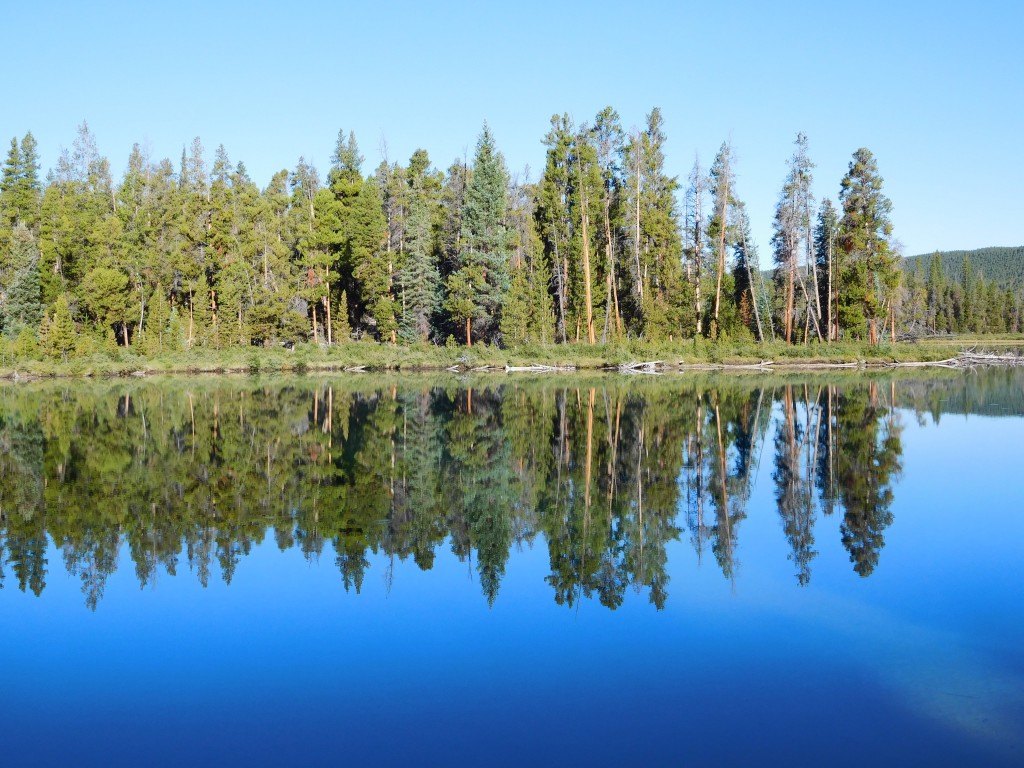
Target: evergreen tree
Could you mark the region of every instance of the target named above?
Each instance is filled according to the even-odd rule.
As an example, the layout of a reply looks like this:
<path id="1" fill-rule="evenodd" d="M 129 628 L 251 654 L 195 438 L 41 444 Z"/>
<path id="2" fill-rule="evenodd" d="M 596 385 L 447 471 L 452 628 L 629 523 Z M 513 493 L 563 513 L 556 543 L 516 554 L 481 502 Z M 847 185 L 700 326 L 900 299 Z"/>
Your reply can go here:
<path id="1" fill-rule="evenodd" d="M 333 331 L 333 343 L 338 344 L 344 343 L 350 341 L 352 331 L 349 319 L 349 309 L 347 297 L 347 293 L 342 290 L 333 319 L 334 324 Z"/>
<path id="2" fill-rule="evenodd" d="M 597 114 L 592 132 L 602 185 L 601 196 L 601 240 L 604 251 L 605 293 L 605 315 L 601 339 L 607 341 L 609 334 L 619 336 L 624 332 L 618 294 L 621 263 L 618 252 L 619 245 L 615 236 L 622 228 L 623 155 L 625 150 L 625 136 L 618 113 L 609 106 Z"/>
<path id="3" fill-rule="evenodd" d="M 46 346 L 52 355 L 66 361 L 68 357 L 68 353 L 74 348 L 76 331 L 69 304 L 66 294 L 61 294 L 56 301 L 52 318 L 49 323 L 46 335 Z"/>
<path id="4" fill-rule="evenodd" d="M 838 281 L 837 242 L 839 219 L 831 199 L 825 198 L 819 208 L 817 221 L 814 233 L 814 251 L 817 261 L 817 284 L 818 304 L 822 309 L 822 317 L 826 339 L 830 341 L 838 338 L 837 318 L 835 304 L 835 298 Z"/>
<path id="5" fill-rule="evenodd" d="M 764 322 L 771 322 L 770 312 L 765 312 L 765 294 L 756 245 L 752 235 L 750 221 L 743 203 L 738 203 L 736 212 L 737 224 L 737 235 L 734 246 L 733 288 L 732 305 L 735 309 L 739 323 L 757 336 L 757 341 L 764 341 Z"/>
<path id="6" fill-rule="evenodd" d="M 715 271 L 716 279 L 715 295 L 709 333 L 712 339 L 717 338 L 721 329 L 720 320 L 723 281 L 727 268 L 727 248 L 735 239 L 735 215 L 733 210 L 736 204 L 735 193 L 735 162 L 731 143 L 727 140 L 722 145 L 712 164 L 710 172 L 712 207 L 712 215 L 708 223 L 708 239 L 711 246 L 716 267 Z"/>
<path id="7" fill-rule="evenodd" d="M 937 250 L 930 259 L 927 285 L 929 326 L 933 332 L 937 330 L 938 317 L 940 312 L 940 300 L 946 284 L 946 279 L 943 269 L 942 259 L 940 254 Z"/>
<path id="8" fill-rule="evenodd" d="M 3 310 L 4 319 L 3 328 L 7 335 L 13 338 L 26 329 L 35 332 L 43 318 L 43 307 L 39 276 L 39 254 L 34 237 L 24 224 L 20 223 L 14 227 L 11 240 L 11 266 L 13 274 L 10 284 L 7 290 Z"/>
<path id="9" fill-rule="evenodd" d="M 568 339 L 568 322 L 567 314 L 569 310 L 568 262 L 572 235 L 568 208 L 571 182 L 570 156 L 574 131 L 568 114 L 560 116 L 556 115 L 551 118 L 551 129 L 543 141 L 547 147 L 545 171 L 538 188 L 536 211 L 537 224 L 544 246 L 545 264 L 551 277 L 556 315 L 556 335 L 564 344 Z"/>
<path id="10" fill-rule="evenodd" d="M 799 321 L 803 317 L 802 335 L 805 341 L 814 333 L 819 340 L 823 339 L 820 318 L 822 314 L 817 291 L 809 292 L 806 284 L 808 278 L 815 290 L 818 282 L 810 215 L 813 199 L 810 189 L 814 165 L 808 157 L 806 135 L 798 132 L 794 153 L 789 162 L 789 171 L 781 192 L 774 219 L 772 242 L 776 261 L 775 282 L 783 303 L 780 309 L 784 337 L 788 343 L 794 343 L 801 332 Z M 804 266 L 800 266 L 801 254 L 804 258 Z"/>
<path id="11" fill-rule="evenodd" d="M 501 303 L 508 288 L 508 265 L 511 245 L 506 223 L 508 178 L 503 158 L 496 150 L 492 134 L 485 123 L 477 144 L 471 180 L 467 188 L 462 214 L 461 248 L 459 253 L 457 270 L 449 279 L 447 285 L 450 302 L 445 305 L 455 321 L 466 325 L 467 345 L 471 344 L 473 320 L 479 321 L 478 337 L 489 338 L 497 331 L 500 318 Z"/>
<path id="12" fill-rule="evenodd" d="M 525 343 L 546 343 L 554 340 L 554 309 L 550 292 L 551 281 L 544 255 L 544 250 L 536 224 L 536 191 L 534 185 L 513 182 L 510 187 L 509 211 L 508 218 L 510 228 L 513 232 L 515 245 L 510 262 L 510 286 L 502 309 L 501 330 L 503 342 L 509 346 Z"/>
<path id="13" fill-rule="evenodd" d="M 664 338 L 692 333 L 695 323 L 694 313 L 689 310 L 694 304 L 682 272 L 682 239 L 678 221 L 675 194 L 679 187 L 678 179 L 664 174 L 664 144 L 666 140 L 662 115 L 656 107 L 647 117 L 645 130 L 633 135 L 626 149 L 627 161 L 626 187 L 629 191 L 632 219 L 629 230 L 634 259 L 635 296 L 639 303 L 637 319 L 640 331 L 648 338 Z"/>
<path id="14" fill-rule="evenodd" d="M 865 335 L 871 343 L 878 343 L 878 320 L 884 319 L 899 282 L 899 262 L 890 242 L 892 226 L 889 216 L 892 204 L 882 191 L 882 182 L 874 157 L 868 149 L 860 148 L 855 152 L 847 173 L 841 182 L 840 201 L 843 214 L 839 227 L 839 245 L 842 252 L 839 305 L 840 321 L 854 336 Z"/>
<path id="15" fill-rule="evenodd" d="M 431 319 L 437 307 L 440 279 L 435 258 L 434 223 L 440 186 L 437 176 L 429 172 L 429 160 L 424 150 L 417 150 L 411 159 L 408 172 L 407 213 L 405 220 L 404 259 L 399 275 L 402 297 L 402 337 L 409 341 L 427 341 L 431 330 Z"/>
<path id="16" fill-rule="evenodd" d="M 37 145 L 30 131 L 23 138 L 19 144 L 16 138 L 11 138 L 11 146 L 0 177 L 0 231 L 13 229 L 16 223 L 20 221 L 32 230 L 38 221 L 38 209 L 41 191 Z M 1 246 L 4 239 L 0 239 Z"/>
<path id="17" fill-rule="evenodd" d="M 375 328 L 378 340 L 395 343 L 398 326 L 397 305 L 393 293 L 394 262 L 387 250 L 387 222 L 384 214 L 379 185 L 376 178 L 371 176 L 365 182 L 352 207 L 349 229 L 349 235 L 352 271 L 369 324 Z"/>

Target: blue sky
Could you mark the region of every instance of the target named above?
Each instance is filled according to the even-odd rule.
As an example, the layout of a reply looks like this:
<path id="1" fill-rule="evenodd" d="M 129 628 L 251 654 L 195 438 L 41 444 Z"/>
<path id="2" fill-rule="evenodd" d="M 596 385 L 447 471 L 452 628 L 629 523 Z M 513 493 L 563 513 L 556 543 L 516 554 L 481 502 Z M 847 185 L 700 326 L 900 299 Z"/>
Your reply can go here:
<path id="1" fill-rule="evenodd" d="M 201 136 L 209 160 L 222 142 L 233 161 L 243 160 L 259 185 L 303 155 L 326 172 L 338 129 L 354 130 L 370 171 L 383 155 L 402 162 L 423 146 L 440 169 L 471 150 L 486 119 L 513 172 L 529 166 L 535 179 L 544 162 L 543 138 L 553 113 L 568 112 L 580 123 L 612 104 L 626 127 L 641 125 L 653 105 L 665 116 L 667 170 L 684 180 L 697 153 L 707 166 L 721 142 L 731 136 L 738 158 L 738 193 L 747 203 L 766 264 L 771 216 L 797 131 L 809 134 L 817 197 L 835 196 L 853 150 L 864 145 L 875 154 L 894 208 L 895 235 L 908 253 L 1024 243 L 1024 57 L 1019 55 L 1024 3 L 727 3 L 564 3 L 528 1 L 512 3 L 258 3 L 12 3 L 0 17 L 6 73 L 0 139 L 32 131 L 39 141 L 43 166 L 49 168 L 86 119 L 118 176 L 136 140 L 158 158 L 177 158 L 195 135 Z"/>

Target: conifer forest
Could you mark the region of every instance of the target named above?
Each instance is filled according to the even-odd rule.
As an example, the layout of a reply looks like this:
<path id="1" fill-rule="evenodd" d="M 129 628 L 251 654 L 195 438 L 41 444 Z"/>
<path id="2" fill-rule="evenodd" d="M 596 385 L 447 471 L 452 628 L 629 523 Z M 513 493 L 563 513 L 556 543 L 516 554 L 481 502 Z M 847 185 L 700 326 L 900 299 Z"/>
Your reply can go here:
<path id="1" fill-rule="evenodd" d="M 881 171 L 869 149 L 855 149 L 844 178 L 836 180 L 836 198 L 816 200 L 812 192 L 814 164 L 806 135 L 797 134 L 774 214 L 768 254 L 760 254 L 738 184 L 736 153 L 726 140 L 706 168 L 698 160 L 685 180 L 665 173 L 666 131 L 660 111 L 653 108 L 640 129 L 627 131 L 615 110 L 607 107 L 587 123 L 555 115 L 545 136 L 546 164 L 535 182 L 510 174 L 491 130 L 484 124 L 471 157 L 438 170 L 425 150 L 416 150 L 406 164 L 383 162 L 368 176 L 355 135 L 340 131 L 326 174 L 301 157 L 261 189 L 222 144 L 210 154 L 198 137 L 182 149 L 180 161 L 155 160 L 135 144 L 117 181 L 86 122 L 45 177 L 32 133 L 11 140 L 0 180 L 0 350 L 15 358 L 64 359 L 128 347 L 145 357 L 191 349 L 304 343 L 335 345 L 363 339 L 388 344 L 459 345 L 594 344 L 626 339 L 664 341 L 703 338 L 807 344 L 847 340 L 879 341 L 928 332 L 1020 332 L 1022 299 L 1018 288 L 937 256 L 904 263 L 896 243 Z"/>

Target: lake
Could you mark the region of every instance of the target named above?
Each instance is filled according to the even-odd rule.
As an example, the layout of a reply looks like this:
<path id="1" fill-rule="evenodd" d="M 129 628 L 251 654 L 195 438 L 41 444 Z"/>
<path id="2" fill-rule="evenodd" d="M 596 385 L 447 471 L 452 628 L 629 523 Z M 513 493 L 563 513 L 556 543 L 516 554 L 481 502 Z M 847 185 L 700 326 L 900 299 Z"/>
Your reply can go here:
<path id="1" fill-rule="evenodd" d="M 377 375 L 137 379 L 0 383 L 0 659 L 0 763 L 7 765 L 385 764 L 788 765 L 1018 765 L 1024 762 L 1024 370 L 953 371 L 747 375 Z"/>

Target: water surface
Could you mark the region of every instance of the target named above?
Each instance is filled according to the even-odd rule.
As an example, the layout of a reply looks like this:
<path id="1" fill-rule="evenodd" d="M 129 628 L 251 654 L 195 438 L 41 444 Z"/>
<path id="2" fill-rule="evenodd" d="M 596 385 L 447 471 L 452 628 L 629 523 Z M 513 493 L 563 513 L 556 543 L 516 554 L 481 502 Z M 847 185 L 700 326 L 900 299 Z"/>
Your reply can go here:
<path id="1" fill-rule="evenodd" d="M 1024 433 L 1024 375 L 1000 372 L 856 376 L 301 377 L 143 380 L 0 385 L 0 654 L 5 670 L 0 729 L 4 764 L 156 765 L 359 761 L 494 764 L 1019 764 L 1024 758 L 1024 590 L 1020 573 L 1024 520 L 1020 479 Z"/>

